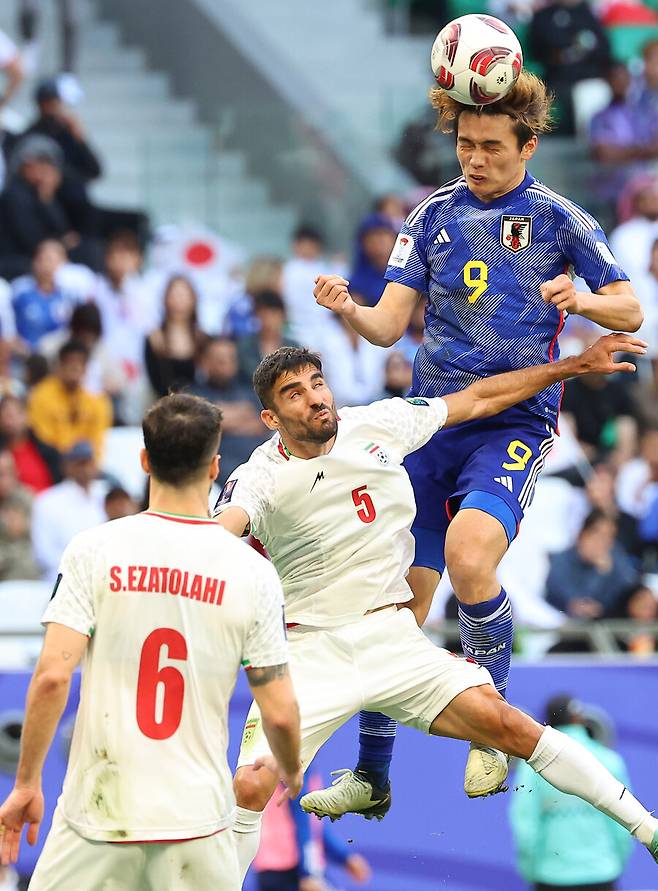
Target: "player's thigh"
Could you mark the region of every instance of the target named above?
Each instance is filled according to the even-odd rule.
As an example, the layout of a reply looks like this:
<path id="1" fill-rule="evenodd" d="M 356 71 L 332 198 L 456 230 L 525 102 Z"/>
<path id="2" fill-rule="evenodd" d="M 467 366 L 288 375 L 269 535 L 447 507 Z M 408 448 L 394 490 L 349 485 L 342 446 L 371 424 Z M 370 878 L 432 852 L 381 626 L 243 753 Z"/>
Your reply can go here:
<path id="1" fill-rule="evenodd" d="M 467 689 L 483 685 L 492 685 L 491 677 L 487 669 L 433 645 L 420 628 L 409 610 L 401 609 L 394 613 L 386 614 L 386 621 L 377 621 L 367 639 L 362 641 L 361 670 L 362 682 L 366 688 L 369 709 L 383 712 L 402 723 L 428 733 L 433 722 L 455 697 Z"/>
<path id="2" fill-rule="evenodd" d="M 182 842 L 144 846 L 146 850 L 146 861 L 144 891 L 199 891 L 199 889 L 212 889 L 212 891 L 237 891 L 240 887 L 240 873 L 233 831 L 229 829 L 208 837 Z"/>
<path id="3" fill-rule="evenodd" d="M 461 468 L 454 491 L 450 495 L 447 507 L 454 518 L 460 508 L 471 507 L 489 513 L 503 528 L 509 544 L 515 536 L 526 509 L 532 500 L 536 483 L 543 468 L 545 460 L 553 444 L 553 432 L 540 418 L 534 419 L 530 416 L 506 413 L 498 418 L 491 419 L 476 426 L 472 436 L 474 447 Z M 471 497 L 477 492 L 475 502 Z"/>
<path id="4" fill-rule="evenodd" d="M 495 574 L 496 569 L 506 552 L 510 543 L 501 522 L 484 509 L 466 507 L 459 510 L 449 526 L 446 537 L 445 550 L 446 561 L 451 581 L 458 594 L 462 594 L 460 582 L 479 577 L 485 578 Z"/>
<path id="5" fill-rule="evenodd" d="M 129 844 L 116 844 L 85 839 L 69 827 L 57 808 L 55 812 L 52 825 L 30 883 L 30 891 L 67 891 L 79 888 L 88 891 L 140 891 L 143 887 L 143 871 L 145 860 L 141 845 Z"/>
<path id="6" fill-rule="evenodd" d="M 340 638 L 341 631 L 313 631 L 293 629 L 289 631 L 289 667 L 300 711 L 302 765 L 306 768 L 324 742 L 346 721 L 359 710 L 361 704 L 355 666 L 349 649 Z M 259 710 L 253 703 L 245 724 L 237 767 L 245 766 L 270 753 Z"/>
<path id="7" fill-rule="evenodd" d="M 448 521 L 446 510 L 446 501 L 454 490 L 462 458 L 449 442 L 447 447 L 442 447 L 436 435 L 422 448 L 405 457 L 404 466 L 409 476 L 413 488 L 416 505 L 416 515 L 412 528 L 415 541 L 415 553 L 413 566 L 427 568 L 439 574 L 445 569 L 444 544 Z M 441 434 L 449 439 L 451 430 Z"/>
<path id="8" fill-rule="evenodd" d="M 439 713 L 431 725 L 430 732 L 434 735 L 469 740 L 484 745 L 491 746 L 513 756 L 528 759 L 534 750 L 541 735 L 543 728 L 527 714 L 512 706 L 492 687 L 484 686 L 465 690 L 455 697 L 443 711 Z"/>

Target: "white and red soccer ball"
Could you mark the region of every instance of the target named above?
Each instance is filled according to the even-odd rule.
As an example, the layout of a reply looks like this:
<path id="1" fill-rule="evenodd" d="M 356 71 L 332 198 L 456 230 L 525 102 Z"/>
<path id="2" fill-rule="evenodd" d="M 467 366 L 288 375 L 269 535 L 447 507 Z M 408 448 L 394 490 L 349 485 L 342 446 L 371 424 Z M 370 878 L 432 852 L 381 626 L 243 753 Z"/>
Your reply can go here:
<path id="1" fill-rule="evenodd" d="M 522 49 L 514 32 L 503 21 L 485 14 L 469 14 L 454 19 L 439 32 L 431 50 L 431 65 L 438 85 L 458 102 L 476 106 L 486 105 L 502 99 L 514 84 L 521 70 L 523 62 Z"/>

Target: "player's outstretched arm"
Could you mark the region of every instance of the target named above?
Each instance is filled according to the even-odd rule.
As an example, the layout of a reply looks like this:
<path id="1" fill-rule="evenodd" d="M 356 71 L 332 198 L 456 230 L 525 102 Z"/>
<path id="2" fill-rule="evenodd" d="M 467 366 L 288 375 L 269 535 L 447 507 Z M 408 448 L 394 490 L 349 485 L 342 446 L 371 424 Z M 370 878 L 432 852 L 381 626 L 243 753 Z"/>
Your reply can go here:
<path id="1" fill-rule="evenodd" d="M 346 319 L 352 328 L 373 344 L 385 347 L 391 346 L 402 337 L 408 326 L 419 296 L 419 292 L 402 284 L 391 282 L 387 284 L 380 300 L 374 307 L 362 306 L 353 300 L 348 289 L 349 281 L 337 275 L 317 276 L 314 292 L 317 304 L 325 307 Z"/>
<path id="2" fill-rule="evenodd" d="M 448 418 L 444 426 L 448 427 L 471 420 L 495 415 L 517 403 L 527 399 L 554 383 L 590 373 L 608 374 L 635 371 L 635 366 L 629 362 L 615 362 L 613 354 L 620 352 L 641 355 L 646 353 L 646 342 L 628 335 L 616 333 L 602 337 L 580 355 L 555 362 L 523 369 L 482 379 L 460 392 L 445 396 L 444 400 L 448 406 Z"/>
<path id="3" fill-rule="evenodd" d="M 36 843 L 44 808 L 41 781 L 43 765 L 68 698 L 72 674 L 79 663 L 88 643 L 87 636 L 57 623 L 49 623 L 47 628 L 42 651 L 33 675 L 27 695 L 25 722 L 21 736 L 21 749 L 14 788 L 0 809 L 0 864 L 7 865 L 17 861 L 23 826 L 28 825 L 27 839 L 32 846 Z"/>
<path id="4" fill-rule="evenodd" d="M 581 315 L 612 331 L 638 331 L 643 321 L 643 314 L 640 303 L 630 283 L 620 280 L 609 283 L 594 293 L 576 291 L 573 281 L 564 273 L 541 285 L 541 291 L 544 301 L 553 304 L 561 311 Z"/>
<path id="5" fill-rule="evenodd" d="M 298 705 L 286 662 L 278 665 L 263 667 L 251 667 L 247 673 L 248 680 L 255 700 L 261 713 L 264 731 L 281 773 L 281 777 L 288 788 L 290 796 L 294 798 L 301 792 L 303 777 L 300 756 L 300 721 Z"/>

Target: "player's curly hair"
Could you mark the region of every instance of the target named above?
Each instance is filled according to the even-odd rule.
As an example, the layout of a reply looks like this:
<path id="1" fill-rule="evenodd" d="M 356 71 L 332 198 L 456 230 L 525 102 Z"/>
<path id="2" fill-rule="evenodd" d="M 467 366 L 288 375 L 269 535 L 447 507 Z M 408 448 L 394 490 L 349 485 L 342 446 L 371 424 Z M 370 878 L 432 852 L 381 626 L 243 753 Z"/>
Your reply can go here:
<path id="1" fill-rule="evenodd" d="M 444 90 L 438 87 L 431 88 L 429 96 L 432 106 L 437 112 L 437 120 L 436 129 L 446 133 L 456 131 L 460 115 L 465 112 L 481 115 L 507 115 L 512 118 L 520 149 L 524 146 L 533 135 L 548 132 L 552 126 L 551 113 L 554 97 L 540 78 L 528 71 L 522 70 L 516 82 L 509 92 L 500 101 L 482 106 L 476 106 L 459 103 Z"/>

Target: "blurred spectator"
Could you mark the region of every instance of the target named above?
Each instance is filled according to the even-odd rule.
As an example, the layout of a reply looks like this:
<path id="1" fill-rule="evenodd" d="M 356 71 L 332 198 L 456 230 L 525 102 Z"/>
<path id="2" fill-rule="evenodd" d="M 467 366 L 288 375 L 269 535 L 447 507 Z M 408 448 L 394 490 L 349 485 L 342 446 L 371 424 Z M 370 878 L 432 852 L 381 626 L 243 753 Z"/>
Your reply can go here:
<path id="1" fill-rule="evenodd" d="M 398 230 L 388 218 L 380 214 L 371 214 L 362 221 L 357 232 L 357 241 L 354 265 L 348 276 L 350 283 L 350 293 L 361 303 L 371 306 L 378 302 L 386 284 L 384 277 L 389 258 L 396 240 Z"/>
<path id="2" fill-rule="evenodd" d="M 62 56 L 59 70 L 64 73 L 63 82 L 71 101 L 76 98 L 80 99 L 81 91 L 73 74 L 77 67 L 77 52 L 78 18 L 77 12 L 78 0 L 58 0 L 57 4 L 61 31 L 60 42 Z M 28 70 L 33 73 L 38 69 L 39 45 L 38 34 L 43 5 L 43 0 L 19 0 L 19 28 L 21 37 L 24 43 L 23 50 Z"/>
<path id="3" fill-rule="evenodd" d="M 102 454 L 106 430 L 111 425 L 112 415 L 110 402 L 105 395 L 89 393 L 83 386 L 89 355 L 88 349 L 81 343 L 69 341 L 60 348 L 54 371 L 33 388 L 29 397 L 28 408 L 31 426 L 39 438 L 62 453 L 67 452 L 74 443 L 84 439 L 92 442 L 98 461 Z"/>
<path id="4" fill-rule="evenodd" d="M 161 314 L 152 290 L 141 274 L 143 255 L 139 241 L 132 232 L 118 232 L 108 242 L 105 254 L 105 273 L 98 276 L 94 299 L 100 311 L 105 344 L 129 382 L 128 395 L 132 404 L 133 416 L 128 418 L 125 404 L 122 412 L 124 421 L 134 423 L 139 421 L 144 399 L 141 389 L 144 379 L 144 340 L 160 324 Z"/>
<path id="5" fill-rule="evenodd" d="M 67 110 L 62 100 L 61 91 L 57 79 L 51 78 L 41 82 L 36 89 L 34 97 L 39 113 L 37 119 L 25 130 L 25 135 L 37 133 L 48 137 L 56 142 L 61 149 L 66 173 L 85 183 L 98 178 L 102 172 L 101 163 L 91 147 L 86 141 L 84 131 L 78 118 Z"/>
<path id="6" fill-rule="evenodd" d="M 150 384 L 157 396 L 161 397 L 172 391 L 193 383 L 195 378 L 195 360 L 206 339 L 206 335 L 199 329 L 197 315 L 197 294 L 190 280 L 186 276 L 178 275 L 171 278 L 165 289 L 163 301 L 163 317 L 161 326 L 149 334 L 145 341 L 145 366 Z"/>
<path id="7" fill-rule="evenodd" d="M 511 799 L 509 815 L 517 852 L 519 870 L 524 879 L 538 891 L 612 891 L 623 872 L 632 850 L 632 840 L 629 834 L 614 821 L 586 803 L 558 791 L 524 763 L 520 761 L 514 780 L 515 793 Z M 568 694 L 552 698 L 546 705 L 545 722 L 571 737 L 587 749 L 626 787 L 630 787 L 627 769 L 620 755 L 590 737 L 584 725 L 586 714 L 582 704 Z"/>
<path id="8" fill-rule="evenodd" d="M 101 490 L 106 487 L 96 482 L 98 474 L 92 443 L 82 440 L 74 443 L 64 455 L 62 461 L 64 480 L 41 494 L 33 502 L 32 538 L 34 553 L 41 570 L 41 577 L 48 581 L 55 579 L 63 550 L 74 535 L 83 530 L 104 522 L 106 518 Z"/>
<path id="9" fill-rule="evenodd" d="M 128 378 L 123 367 L 116 360 L 103 337 L 100 311 L 95 303 L 83 303 L 76 306 L 71 316 L 68 329 L 58 331 L 42 339 L 39 345 L 39 350 L 48 361 L 54 362 L 60 349 L 66 341 L 73 340 L 82 343 L 90 353 L 83 385 L 86 390 L 92 393 L 104 393 L 114 400 L 121 395 L 128 382 Z"/>
<path id="10" fill-rule="evenodd" d="M 395 157 L 404 168 L 422 185 L 434 188 L 445 179 L 445 171 L 440 161 L 440 137 L 436 130 L 436 112 L 431 108 L 426 108 L 420 116 L 407 124 L 403 130 L 395 150 Z"/>
<path id="11" fill-rule="evenodd" d="M 19 482 L 16 472 L 16 466 L 12 453 L 6 448 L 1 448 L 0 453 L 0 581 L 11 579 L 39 579 L 39 572 L 33 557 L 30 530 L 32 497 L 28 489 Z"/>
<path id="12" fill-rule="evenodd" d="M 587 517 L 577 538 L 575 546 L 550 557 L 550 568 L 546 584 L 546 598 L 548 603 L 572 617 L 585 620 L 598 618 L 615 611 L 625 591 L 638 583 L 638 572 L 627 553 L 616 540 L 617 527 L 615 521 L 598 509 L 593 509 Z"/>
<path id="13" fill-rule="evenodd" d="M 629 185 L 627 191 L 629 195 L 631 216 L 613 230 L 610 236 L 611 249 L 616 259 L 634 284 L 648 273 L 652 247 L 658 236 L 658 175 L 646 175 L 635 178 Z"/>
<path id="14" fill-rule="evenodd" d="M 649 632 L 645 626 L 658 622 L 658 599 L 653 591 L 644 584 L 629 590 L 619 605 L 618 617 L 631 620 L 634 626 L 631 631 L 618 639 L 620 648 L 637 656 L 653 655 L 658 647 L 658 641 L 655 634 Z"/>
<path id="15" fill-rule="evenodd" d="M 0 399 L 0 442 L 3 447 L 8 448 L 14 458 L 18 480 L 33 492 L 38 493 L 48 488 L 61 479 L 60 458 L 58 451 L 41 441 L 29 426 L 27 408 L 24 400 L 9 394 Z"/>
<path id="16" fill-rule="evenodd" d="M 374 345 L 363 338 L 341 317 L 332 316 L 326 322 L 321 351 L 324 372 L 333 392 L 337 407 L 366 404 L 372 402 L 381 392 L 384 382 L 384 367 L 390 351 Z M 353 299 L 360 303 L 359 295 L 353 294 Z"/>
<path id="17" fill-rule="evenodd" d="M 247 385 L 251 385 L 253 373 L 263 357 L 283 346 L 295 346 L 299 345 L 285 334 L 286 320 L 286 312 L 285 305 L 280 295 L 274 291 L 263 291 L 254 296 L 254 315 L 257 325 L 257 332 L 245 335 L 237 339 L 240 378 Z"/>
<path id="18" fill-rule="evenodd" d="M 15 341 L 0 338 L 0 399 L 6 395 L 23 396 L 25 392 L 25 387 L 23 383 L 17 376 L 13 362 Z"/>
<path id="19" fill-rule="evenodd" d="M 0 118 L 4 108 L 6 108 L 17 91 L 23 79 L 23 67 L 21 57 L 15 44 L 4 32 L 0 30 L 0 69 L 5 77 L 4 89 L 0 97 Z M 0 191 L 3 187 L 5 180 L 5 156 L 9 147 L 6 143 L 6 134 L 0 122 Z"/>
<path id="20" fill-rule="evenodd" d="M 225 321 L 225 333 L 232 337 L 237 337 L 254 332 L 257 328 L 253 310 L 253 299 L 257 293 L 266 290 L 282 293 L 283 283 L 283 264 L 278 258 L 270 257 L 258 257 L 251 261 L 246 272 L 243 292 L 234 299 L 228 311 Z M 310 296 L 313 303 L 312 291 L 311 287 Z"/>
<path id="21" fill-rule="evenodd" d="M 69 320 L 73 309 L 72 301 L 56 283 L 56 271 L 66 260 L 66 253 L 61 242 L 53 239 L 42 241 L 36 248 L 32 264 L 32 276 L 23 277 L 15 282 L 12 304 L 15 316 L 16 333 L 33 350 L 37 349 L 42 338 L 52 332 L 62 330 Z"/>
<path id="22" fill-rule="evenodd" d="M 635 86 L 635 97 L 641 111 L 654 118 L 658 112 L 658 39 L 652 39 L 645 43 L 642 50 L 643 62 L 642 74 Z"/>
<path id="23" fill-rule="evenodd" d="M 590 145 L 594 159 L 605 166 L 605 171 L 597 171 L 595 186 L 601 199 L 616 202 L 626 182 L 634 176 L 643 172 L 658 156 L 658 109 L 641 109 L 631 98 L 631 75 L 625 64 L 616 61 L 609 66 L 606 75 L 612 94 L 609 105 L 593 117 L 590 126 Z"/>
<path id="24" fill-rule="evenodd" d="M 376 199 L 373 208 L 373 213 L 386 217 L 397 230 L 401 228 L 407 215 L 407 208 L 402 197 L 395 193 L 385 193 Z"/>
<path id="25" fill-rule="evenodd" d="M 566 383 L 562 408 L 564 415 L 571 418 L 580 444 L 590 461 L 605 455 L 618 467 L 634 455 L 637 447 L 637 424 L 634 405 L 626 384 L 617 378 L 592 374 Z"/>
<path id="26" fill-rule="evenodd" d="M 639 456 L 628 462 L 621 468 L 617 478 L 616 495 L 621 510 L 638 520 L 645 515 L 654 499 L 658 494 L 658 429 L 649 429 L 643 435 L 640 442 Z"/>
<path id="27" fill-rule="evenodd" d="M 323 327 L 326 321 L 326 310 L 316 304 L 313 294 L 315 280 L 318 275 L 336 272 L 335 264 L 330 264 L 325 255 L 325 244 L 324 237 L 320 230 L 310 225 L 301 225 L 294 231 L 291 248 L 291 256 L 283 266 L 282 292 L 291 329 L 291 336 L 301 344 L 312 349 L 317 349 L 321 339 Z"/>
<path id="28" fill-rule="evenodd" d="M 99 243 L 94 234 L 96 212 L 87 199 L 84 188 L 64 178 L 62 151 L 50 137 L 34 134 L 23 138 L 12 153 L 10 163 L 10 176 L 0 199 L 0 272 L 9 279 L 29 272 L 32 257 L 37 246 L 41 241 L 52 238 L 61 240 L 75 261 L 97 268 L 99 260 Z"/>
<path id="29" fill-rule="evenodd" d="M 129 493 L 120 486 L 115 486 L 108 491 L 104 500 L 104 504 L 107 520 L 113 520 L 136 514 L 139 510 L 139 506 Z"/>
<path id="30" fill-rule="evenodd" d="M 338 837 L 328 821 L 322 822 L 316 817 L 303 812 L 298 800 L 287 800 L 277 806 L 278 794 L 270 800 L 263 814 L 260 846 L 254 862 L 258 891 L 332 891 L 332 886 L 326 883 L 324 877 L 327 861 L 343 867 L 352 880 L 362 884 L 370 881 L 371 871 L 368 862 L 359 854 L 354 851 Z M 313 774 L 305 780 L 303 792 L 321 788 L 318 776 Z"/>
<path id="31" fill-rule="evenodd" d="M 378 398 L 405 397 L 409 391 L 412 383 L 412 363 L 407 359 L 405 355 L 394 347 L 394 351 L 389 353 L 384 368 L 384 387 L 383 391 Z"/>
<path id="32" fill-rule="evenodd" d="M 557 94 L 559 105 L 559 119 L 555 130 L 564 135 L 574 135 L 575 127 L 572 91 L 574 84 L 586 79 L 603 77 L 610 60 L 610 46 L 605 30 L 587 0 L 553 0 L 535 11 L 531 20 L 528 33 L 528 48 L 533 59 L 542 64 L 546 83 Z"/>
<path id="33" fill-rule="evenodd" d="M 222 437 L 220 445 L 221 460 L 219 484 L 222 485 L 233 470 L 248 459 L 252 451 L 270 435 L 260 419 L 260 407 L 252 387 L 241 384 L 238 378 L 238 357 L 236 343 L 228 337 L 216 337 L 208 340 L 202 349 L 198 361 L 197 382 L 189 391 L 203 397 L 219 406 L 222 412 Z"/>
<path id="34" fill-rule="evenodd" d="M 632 279 L 635 291 L 641 304 L 645 320 L 636 335 L 647 341 L 648 345 L 647 356 L 648 360 L 651 364 L 650 382 L 658 393 L 658 240 L 655 240 L 650 249 L 647 270 Z M 645 416 L 651 418 L 653 413 L 647 410 L 649 405 L 646 401 L 643 406 Z M 638 259 L 642 250 L 642 243 L 640 240 L 636 247 Z M 655 398 L 654 392 L 650 397 Z M 631 225 L 631 221 L 624 225 Z"/>

